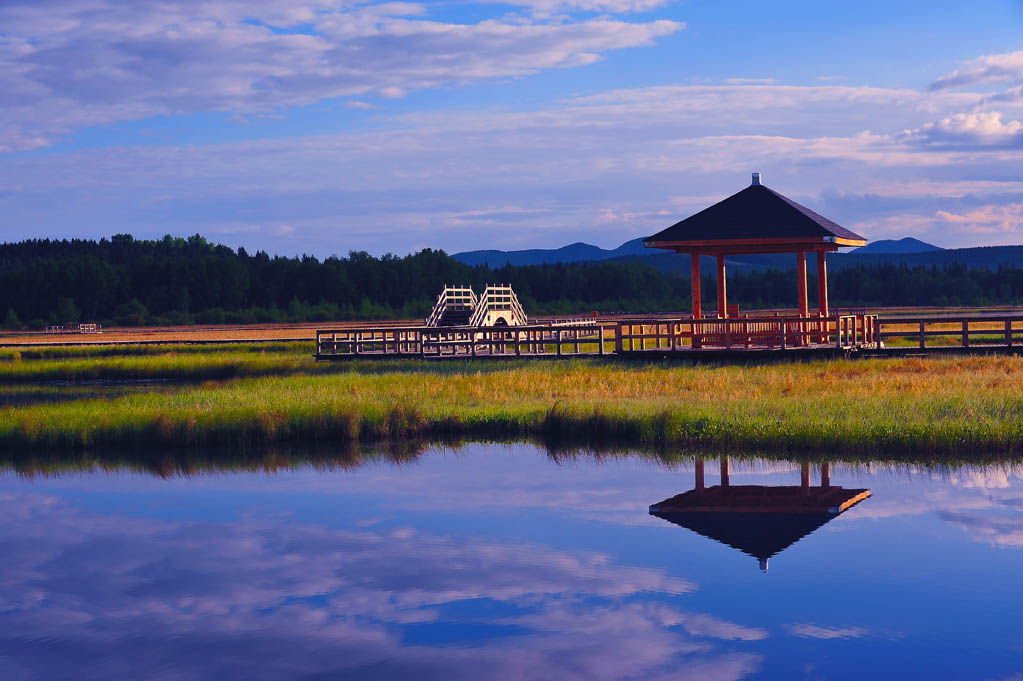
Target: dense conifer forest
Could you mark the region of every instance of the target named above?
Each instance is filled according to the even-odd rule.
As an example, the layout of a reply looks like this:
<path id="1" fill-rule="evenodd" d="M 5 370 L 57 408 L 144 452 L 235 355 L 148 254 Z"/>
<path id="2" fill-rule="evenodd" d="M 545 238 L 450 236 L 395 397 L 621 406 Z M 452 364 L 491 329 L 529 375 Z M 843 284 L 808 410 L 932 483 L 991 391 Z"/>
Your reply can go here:
<path id="1" fill-rule="evenodd" d="M 441 251 L 427 249 L 411 255 L 374 257 L 364 252 L 352 252 L 346 257 L 281 257 L 213 244 L 200 236 L 146 240 L 121 235 L 99 240 L 34 240 L 0 245 L 0 313 L 7 328 L 40 328 L 48 324 L 85 321 L 115 325 L 148 325 L 312 321 L 424 317 L 443 284 L 470 284 L 479 290 L 489 282 L 511 283 L 529 313 L 635 312 L 642 313 L 681 311 L 688 307 L 690 286 L 687 273 L 659 271 L 639 262 L 603 262 L 486 268 L 463 265 Z M 952 265 L 933 267 L 878 264 L 840 269 L 830 274 L 831 303 L 840 306 L 1023 304 L 1023 269 L 1008 267 L 991 270 Z M 728 277 L 729 299 L 745 309 L 794 306 L 795 286 L 792 270 L 736 271 Z M 713 305 L 713 276 L 705 277 L 705 305 Z M 810 292 L 816 291 L 811 272 Z"/>

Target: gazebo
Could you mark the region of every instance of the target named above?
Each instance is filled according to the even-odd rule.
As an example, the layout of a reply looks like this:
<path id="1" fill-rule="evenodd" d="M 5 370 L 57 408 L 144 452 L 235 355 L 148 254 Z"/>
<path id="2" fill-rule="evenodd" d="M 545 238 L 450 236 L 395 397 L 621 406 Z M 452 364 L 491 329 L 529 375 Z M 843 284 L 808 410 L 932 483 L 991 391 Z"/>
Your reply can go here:
<path id="1" fill-rule="evenodd" d="M 700 276 L 700 259 L 703 255 L 716 257 L 717 271 L 717 317 L 725 320 L 729 315 L 726 291 L 725 264 L 726 256 L 734 255 L 795 253 L 797 269 L 797 308 L 800 319 L 809 317 L 807 289 L 807 253 L 816 253 L 818 294 L 818 318 L 829 317 L 827 285 L 826 254 L 840 248 L 866 245 L 866 239 L 763 185 L 760 173 L 753 173 L 751 186 L 643 240 L 645 246 L 691 254 L 692 315 L 694 319 L 702 319 Z"/>
<path id="2" fill-rule="evenodd" d="M 707 487 L 704 483 L 704 460 L 698 457 L 695 468 L 695 488 L 653 505 L 648 509 L 651 514 L 741 551 L 757 559 L 761 569 L 766 572 L 769 559 L 819 528 L 851 507 L 870 496 L 869 489 L 849 489 L 831 485 L 829 462 L 820 463 L 820 486 L 811 486 L 809 462 L 801 464 L 801 485 L 795 486 L 730 485 L 728 457 L 721 457 L 720 485 Z"/>

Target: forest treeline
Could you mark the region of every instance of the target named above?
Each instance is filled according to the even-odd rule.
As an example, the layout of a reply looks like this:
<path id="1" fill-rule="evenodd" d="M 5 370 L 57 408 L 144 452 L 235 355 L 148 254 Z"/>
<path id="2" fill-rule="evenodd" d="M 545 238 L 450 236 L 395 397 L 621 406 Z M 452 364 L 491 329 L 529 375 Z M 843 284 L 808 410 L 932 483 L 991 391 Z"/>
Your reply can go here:
<path id="1" fill-rule="evenodd" d="M 98 322 L 107 325 L 158 325 L 204 323 L 241 323 L 426 317 L 443 284 L 470 284 L 479 291 L 488 283 L 511 283 L 529 314 L 567 314 L 593 311 L 647 313 L 687 310 L 690 296 L 689 277 L 681 272 L 662 272 L 638 262 L 602 262 L 486 268 L 463 265 L 441 251 L 427 249 L 411 255 L 374 257 L 364 252 L 352 252 L 346 257 L 281 257 L 214 244 L 199 236 L 146 241 L 120 235 L 100 240 L 33 240 L 0 245 L 0 313 L 7 328 L 34 328 L 70 322 Z M 934 267 L 881 264 L 846 268 L 829 273 L 831 304 L 863 306 L 1023 304 L 1023 269 L 1012 267 L 989 270 L 952 265 Z M 795 283 L 791 270 L 733 272 L 728 279 L 729 302 L 745 308 L 794 307 Z M 704 306 L 713 306 L 715 288 L 712 274 L 703 281 Z M 809 291 L 816 291 L 811 272 Z"/>

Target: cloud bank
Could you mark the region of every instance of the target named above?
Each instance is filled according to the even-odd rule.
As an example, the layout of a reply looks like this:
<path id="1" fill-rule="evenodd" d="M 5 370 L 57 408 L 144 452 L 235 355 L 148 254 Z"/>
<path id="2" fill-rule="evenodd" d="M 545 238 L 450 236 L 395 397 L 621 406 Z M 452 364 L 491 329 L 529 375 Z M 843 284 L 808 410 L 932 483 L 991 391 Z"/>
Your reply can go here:
<path id="1" fill-rule="evenodd" d="M 399 97 L 414 90 L 528 75 L 542 70 L 591 64 L 608 51 L 645 45 L 684 27 L 667 19 L 632 23 L 608 16 L 557 20 L 495 16 L 468 24 L 432 19 L 427 4 L 396 2 L 366 4 L 341 0 L 301 0 L 291 3 L 227 0 L 143 0 L 127 3 L 110 0 L 59 0 L 46 3 L 15 1 L 0 5 L 0 69 L 5 82 L 0 94 L 0 153 L 48 146 L 57 137 L 87 126 L 206 111 L 260 114 L 345 96 Z M 627 11 L 657 5 L 646 0 L 593 2 L 523 4 L 530 7 Z"/>

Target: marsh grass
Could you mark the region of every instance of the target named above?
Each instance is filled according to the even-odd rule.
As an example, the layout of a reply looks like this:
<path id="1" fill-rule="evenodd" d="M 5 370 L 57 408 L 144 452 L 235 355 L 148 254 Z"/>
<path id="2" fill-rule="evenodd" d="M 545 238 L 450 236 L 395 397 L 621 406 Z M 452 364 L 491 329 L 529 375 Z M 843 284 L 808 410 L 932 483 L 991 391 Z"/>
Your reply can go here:
<path id="1" fill-rule="evenodd" d="M 167 344 L 98 345 L 69 346 L 46 345 L 36 346 L 0 348 L 0 361 L 122 357 L 204 354 L 245 353 L 261 354 L 266 353 L 278 353 L 308 356 L 314 352 L 314 342 L 303 342 L 196 344 L 189 343 Z"/>
<path id="2" fill-rule="evenodd" d="M 408 441 L 433 438 L 528 439 L 590 447 L 641 447 L 655 450 L 748 449 L 769 452 L 836 452 L 907 453 L 918 458 L 950 454 L 966 458 L 1023 451 L 1023 358 L 969 358 L 791 362 L 762 365 L 702 365 L 575 360 L 557 362 L 461 363 L 380 362 L 346 363 L 329 375 L 273 375 L 188 386 L 172 392 L 131 394 L 108 400 L 80 400 L 64 404 L 34 404 L 0 409 L 0 448 L 78 450 L 94 447 L 261 447 L 276 443 Z"/>
<path id="3" fill-rule="evenodd" d="M 40 353 L 26 357 L 27 351 L 18 351 L 21 355 L 0 362 L 0 385 L 31 382 L 119 380 L 170 380 L 193 381 L 293 373 L 301 371 L 330 371 L 331 365 L 314 362 L 309 344 L 296 344 L 300 347 L 231 346 L 227 347 L 205 346 L 182 346 L 151 353 L 151 346 L 137 346 L 118 348 L 69 348 L 65 349 L 80 351 L 63 356 L 59 353 Z"/>

